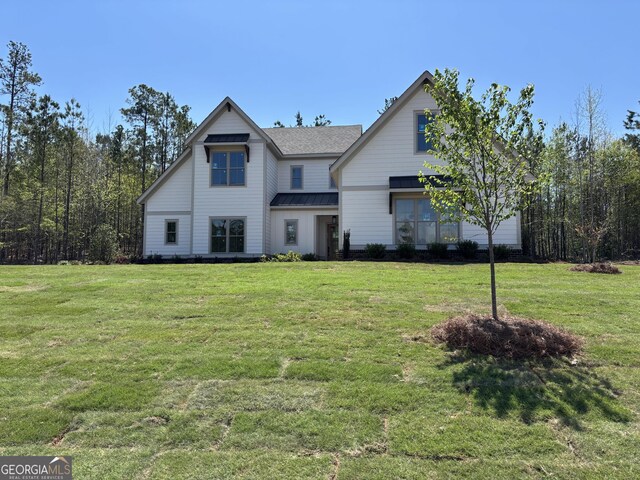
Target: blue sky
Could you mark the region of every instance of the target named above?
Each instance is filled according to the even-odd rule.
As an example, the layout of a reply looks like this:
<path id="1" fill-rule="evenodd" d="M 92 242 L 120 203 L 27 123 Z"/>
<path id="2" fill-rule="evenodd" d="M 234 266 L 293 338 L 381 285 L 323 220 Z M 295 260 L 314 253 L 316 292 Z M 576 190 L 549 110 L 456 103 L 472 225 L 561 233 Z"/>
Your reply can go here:
<path id="1" fill-rule="evenodd" d="M 482 88 L 494 81 L 518 89 L 528 82 L 536 85 L 535 114 L 553 125 L 561 119 L 571 120 L 575 100 L 588 84 L 602 90 L 609 129 L 620 135 L 626 110 L 640 108 L 640 61 L 637 39 L 640 4 L 637 0 L 583 1 L 401 0 L 243 1 L 156 0 L 36 1 L 5 2 L 0 42 L 0 56 L 5 57 L 9 39 L 26 43 L 33 54 L 34 69 L 45 79 L 39 93 L 48 93 L 61 102 L 75 96 L 89 114 L 94 130 L 102 131 L 116 123 L 130 87 L 142 83 L 173 94 L 179 103 L 191 105 L 193 119 L 198 123 L 228 94 L 261 126 L 270 126 L 277 118 L 289 125 L 299 109 L 307 122 L 321 112 L 336 124 L 363 124 L 365 128 L 373 122 L 386 97 L 400 94 L 425 70 L 449 67 L 459 68 L 463 77 L 474 77 Z"/>

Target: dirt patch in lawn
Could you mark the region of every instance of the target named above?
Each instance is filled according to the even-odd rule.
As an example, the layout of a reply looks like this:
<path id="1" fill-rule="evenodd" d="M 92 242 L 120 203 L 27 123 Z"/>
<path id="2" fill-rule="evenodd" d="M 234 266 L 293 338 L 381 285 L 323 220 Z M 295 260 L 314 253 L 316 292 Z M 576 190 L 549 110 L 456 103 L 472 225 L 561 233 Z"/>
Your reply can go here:
<path id="1" fill-rule="evenodd" d="M 14 286 L 0 285 L 0 293 L 6 292 L 7 293 L 22 293 L 39 291 L 44 290 L 48 287 L 40 285 L 22 285 Z"/>

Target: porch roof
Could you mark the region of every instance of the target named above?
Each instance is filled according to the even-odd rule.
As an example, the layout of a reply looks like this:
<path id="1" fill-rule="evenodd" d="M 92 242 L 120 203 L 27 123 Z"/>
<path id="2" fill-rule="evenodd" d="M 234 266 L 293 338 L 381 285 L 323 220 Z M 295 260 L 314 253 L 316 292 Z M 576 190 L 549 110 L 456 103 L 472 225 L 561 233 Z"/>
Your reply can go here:
<path id="1" fill-rule="evenodd" d="M 417 175 L 412 175 L 408 176 L 393 176 L 389 177 L 389 189 L 419 189 L 424 188 L 424 183 L 422 183 Z M 449 177 L 442 175 L 432 175 L 426 176 L 426 180 L 433 185 L 438 186 L 441 184 L 437 182 L 442 182 L 446 183 L 450 182 Z"/>
<path id="2" fill-rule="evenodd" d="M 233 133 L 231 134 L 209 134 L 205 139 L 204 143 L 246 143 L 250 137 L 250 133 Z"/>

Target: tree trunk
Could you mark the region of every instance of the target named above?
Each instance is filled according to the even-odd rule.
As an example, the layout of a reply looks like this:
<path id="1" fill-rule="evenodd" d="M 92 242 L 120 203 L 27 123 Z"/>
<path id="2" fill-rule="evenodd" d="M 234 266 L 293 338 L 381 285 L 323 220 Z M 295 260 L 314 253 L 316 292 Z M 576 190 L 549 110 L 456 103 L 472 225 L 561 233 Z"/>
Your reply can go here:
<path id="1" fill-rule="evenodd" d="M 147 122 L 148 124 L 147 114 L 145 114 L 144 121 L 144 132 L 142 148 L 142 185 L 141 194 L 146 190 L 146 180 L 147 158 L 146 159 L 147 151 L 146 153 L 147 145 Z M 144 253 L 143 248 L 143 240 L 144 210 L 144 205 L 140 205 L 139 224 L 140 225 L 138 231 L 140 235 L 137 234 L 137 251 L 139 256 L 142 257 Z"/>
<path id="2" fill-rule="evenodd" d="M 11 169 L 11 138 L 13 131 L 14 116 L 16 108 L 15 101 L 16 103 L 16 83 L 15 79 L 16 77 L 17 67 L 14 66 L 11 81 L 11 86 L 9 98 L 9 110 L 7 113 L 7 148 L 5 152 L 4 169 L 4 180 L 2 184 L 2 194 L 5 196 L 9 195 L 9 185 Z"/>
<path id="3" fill-rule="evenodd" d="M 70 260 L 69 247 L 69 238 L 70 216 L 70 205 L 72 196 L 73 176 L 74 152 L 74 146 L 72 142 L 70 148 L 67 175 L 66 195 L 65 200 L 65 206 L 63 224 L 63 248 L 65 259 Z M 71 141 L 75 143 L 75 140 Z"/>
<path id="4" fill-rule="evenodd" d="M 122 184 L 121 180 L 122 166 L 121 164 L 122 160 L 118 155 L 117 166 L 117 183 L 116 206 L 116 218 L 115 222 L 116 226 L 116 233 L 120 245 L 121 233 L 121 198 Z"/>
<path id="5" fill-rule="evenodd" d="M 46 147 L 47 146 L 43 146 L 42 151 L 42 156 L 41 160 L 39 182 L 40 180 L 39 189 L 39 201 L 37 218 L 36 229 L 36 233 L 34 241 L 34 249 L 33 256 L 34 262 L 36 264 L 42 250 L 41 233 L 42 229 L 43 209 L 45 185 L 44 186 L 45 177 Z"/>
<path id="6" fill-rule="evenodd" d="M 54 259 L 55 264 L 59 260 L 60 250 L 59 227 L 59 165 L 56 159 L 55 166 L 54 175 L 55 179 L 54 186 L 54 196 L 55 214 L 54 218 L 55 226 L 55 236 Z"/>
<path id="7" fill-rule="evenodd" d="M 490 266 L 491 286 L 492 315 L 495 320 L 499 320 L 497 309 L 496 281 L 495 276 L 495 263 L 493 247 L 493 235 L 490 228 L 487 230 L 488 234 L 488 245 Z"/>

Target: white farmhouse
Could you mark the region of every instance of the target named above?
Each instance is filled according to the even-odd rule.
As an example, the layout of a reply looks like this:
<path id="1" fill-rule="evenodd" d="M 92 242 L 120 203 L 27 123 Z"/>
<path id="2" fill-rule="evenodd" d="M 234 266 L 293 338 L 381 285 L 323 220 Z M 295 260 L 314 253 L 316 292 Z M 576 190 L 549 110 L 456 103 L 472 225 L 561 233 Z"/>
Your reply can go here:
<path id="1" fill-rule="evenodd" d="M 145 206 L 144 233 L 144 255 L 221 257 L 252 256 L 291 251 L 315 254 L 322 258 L 333 258 L 342 247 L 342 232 L 350 230 L 352 250 L 362 249 L 367 243 L 381 243 L 391 250 L 400 243 L 411 242 L 419 249 L 435 242 L 454 244 L 461 239 L 473 240 L 486 248 L 486 235 L 480 227 L 438 216 L 417 177 L 427 155 L 428 146 L 424 138 L 424 108 L 436 108 L 435 103 L 422 86 L 433 77 L 426 71 L 363 134 L 361 125 L 284 128 L 260 128 L 227 96 L 187 139 L 185 151 L 137 200 Z M 520 221 L 517 215 L 502 223 L 493 239 L 495 243 L 521 249 Z"/>

